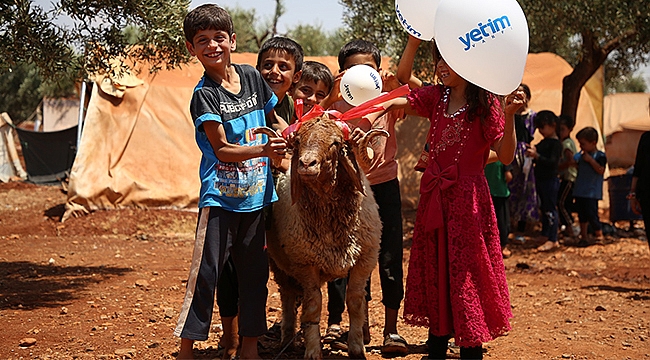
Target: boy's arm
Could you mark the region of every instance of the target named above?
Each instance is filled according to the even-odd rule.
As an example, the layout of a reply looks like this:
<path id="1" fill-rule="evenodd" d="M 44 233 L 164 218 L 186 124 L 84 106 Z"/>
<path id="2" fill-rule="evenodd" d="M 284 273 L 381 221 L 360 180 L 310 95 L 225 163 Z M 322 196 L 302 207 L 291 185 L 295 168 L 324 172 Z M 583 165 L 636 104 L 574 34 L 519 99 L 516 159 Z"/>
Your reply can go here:
<path id="1" fill-rule="evenodd" d="M 597 174 L 603 175 L 605 171 L 606 158 L 604 162 L 601 160 L 600 162 L 595 159 L 589 154 L 585 152 L 583 152 L 582 157 L 594 170 Z"/>
<path id="2" fill-rule="evenodd" d="M 277 132 L 281 132 L 289 126 L 287 122 L 272 109 L 269 113 L 266 114 L 267 124 L 271 124 L 271 128 Z"/>
<path id="3" fill-rule="evenodd" d="M 562 159 L 559 163 L 558 168 L 560 170 L 564 170 L 573 166 L 575 166 L 575 162 L 573 158 L 574 157 L 574 153 L 570 149 L 566 148 L 563 152 L 564 156 L 562 158 L 567 160 L 562 161 Z"/>
<path id="4" fill-rule="evenodd" d="M 409 35 L 408 41 L 403 53 L 399 61 L 397 71 L 397 79 L 402 84 L 408 84 L 411 89 L 415 88 L 419 88 L 423 86 L 422 81 L 416 77 L 412 75 L 412 69 L 417 50 L 422 40 L 421 40 Z"/>
<path id="5" fill-rule="evenodd" d="M 510 183 L 512 181 L 513 177 L 512 171 L 508 170 L 505 170 L 504 173 L 504 181 L 505 179 L 506 183 Z"/>
<path id="6" fill-rule="evenodd" d="M 229 143 L 222 124 L 216 121 L 207 121 L 203 123 L 203 128 L 218 159 L 223 162 L 239 162 L 258 157 L 268 157 L 274 162 L 278 162 L 284 157 L 286 146 L 286 141 L 282 138 L 269 138 L 269 141 L 265 144 L 250 146 L 242 146 Z"/>

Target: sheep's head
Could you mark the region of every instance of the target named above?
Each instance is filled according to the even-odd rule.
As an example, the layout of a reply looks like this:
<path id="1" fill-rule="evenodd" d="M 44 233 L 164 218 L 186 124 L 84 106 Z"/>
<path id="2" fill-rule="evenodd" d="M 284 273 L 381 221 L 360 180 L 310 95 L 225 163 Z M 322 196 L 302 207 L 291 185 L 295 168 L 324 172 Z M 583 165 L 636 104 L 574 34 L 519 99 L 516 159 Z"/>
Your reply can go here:
<path id="1" fill-rule="evenodd" d="M 353 152 L 351 142 L 345 140 L 343 133 L 334 121 L 323 116 L 315 119 L 304 122 L 290 144 L 293 148 L 293 153 L 291 165 L 291 171 L 292 201 L 295 203 L 299 197 L 303 188 L 306 187 L 318 194 L 331 194 L 346 187 L 352 187 L 365 195 L 361 179 L 361 173 Z"/>
<path id="2" fill-rule="evenodd" d="M 291 164 L 291 194 L 293 204 L 297 201 L 304 188 L 317 195 L 332 196 L 337 191 L 348 193 L 349 189 L 366 195 L 362 182 L 361 173 L 353 148 L 352 141 L 347 140 L 342 131 L 335 121 L 323 116 L 302 123 L 300 128 L 290 140 L 289 145 L 293 152 Z M 360 159 L 365 166 L 369 167 L 372 160 L 368 156 L 366 148 L 374 136 L 390 136 L 385 130 L 372 129 L 359 142 L 360 149 Z M 263 133 L 270 137 L 279 136 L 274 130 L 266 127 L 257 128 L 256 133 Z"/>

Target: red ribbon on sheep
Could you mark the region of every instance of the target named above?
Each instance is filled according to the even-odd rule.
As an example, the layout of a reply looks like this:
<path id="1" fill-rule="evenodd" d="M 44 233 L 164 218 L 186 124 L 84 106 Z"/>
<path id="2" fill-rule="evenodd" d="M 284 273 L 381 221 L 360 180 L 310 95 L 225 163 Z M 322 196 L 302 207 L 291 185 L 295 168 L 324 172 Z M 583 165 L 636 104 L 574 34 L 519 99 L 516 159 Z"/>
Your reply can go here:
<path id="1" fill-rule="evenodd" d="M 298 130 L 303 122 L 319 117 L 326 114 L 336 122 L 343 132 L 346 140 L 350 137 L 350 129 L 346 122 L 381 110 L 385 110 L 385 108 L 379 104 L 389 100 L 407 95 L 410 91 L 408 85 L 403 85 L 389 92 L 367 101 L 355 107 L 344 113 L 334 110 L 326 110 L 318 104 L 314 105 L 307 113 L 303 114 L 303 109 L 304 105 L 302 99 L 296 99 L 294 106 L 298 120 L 283 131 L 282 135 L 285 139 L 292 133 Z"/>

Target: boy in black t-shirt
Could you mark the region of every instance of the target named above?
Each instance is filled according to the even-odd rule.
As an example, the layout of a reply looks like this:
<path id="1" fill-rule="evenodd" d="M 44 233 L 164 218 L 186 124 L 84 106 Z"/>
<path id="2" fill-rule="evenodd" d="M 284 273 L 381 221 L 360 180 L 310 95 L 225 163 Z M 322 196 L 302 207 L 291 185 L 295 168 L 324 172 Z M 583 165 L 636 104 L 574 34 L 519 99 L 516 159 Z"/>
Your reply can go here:
<path id="1" fill-rule="evenodd" d="M 527 150 L 526 154 L 534 159 L 535 165 L 534 171 L 536 182 L 536 187 L 540 200 L 540 205 L 542 225 L 542 230 L 541 235 L 546 239 L 545 243 L 537 248 L 538 251 L 548 251 L 558 247 L 558 236 L 559 222 L 557 205 L 557 201 L 560 182 L 558 175 L 558 168 L 559 162 L 562 152 L 562 145 L 557 135 L 556 129 L 557 125 L 557 116 L 551 111 L 545 110 L 537 113 L 534 122 L 535 126 L 544 138 L 536 146 L 532 146 Z"/>
<path id="2" fill-rule="evenodd" d="M 183 26 L 188 50 L 204 67 L 205 73 L 195 88 L 190 105 L 190 111 L 195 127 L 195 139 L 202 153 L 199 170 L 201 181 L 199 212 L 194 248 L 184 301 L 174 335 L 182 339 L 177 359 L 191 359 L 194 341 L 208 339 L 214 302 L 215 287 L 224 271 L 228 257 L 232 259 L 233 273 L 237 275 L 239 308 L 239 333 L 242 337 L 240 357 L 244 359 L 258 359 L 257 338 L 267 332 L 266 311 L 267 285 L 269 270 L 265 241 L 263 209 L 277 199 L 270 170 L 270 163 L 280 162 L 285 156 L 286 142 L 283 138 L 270 138 L 256 134 L 256 129 L 270 122 L 284 122 L 275 114 L 276 96 L 254 67 L 231 63 L 230 55 L 236 48 L 236 39 L 231 18 L 227 11 L 215 4 L 205 4 L 189 12 L 185 18 Z"/>

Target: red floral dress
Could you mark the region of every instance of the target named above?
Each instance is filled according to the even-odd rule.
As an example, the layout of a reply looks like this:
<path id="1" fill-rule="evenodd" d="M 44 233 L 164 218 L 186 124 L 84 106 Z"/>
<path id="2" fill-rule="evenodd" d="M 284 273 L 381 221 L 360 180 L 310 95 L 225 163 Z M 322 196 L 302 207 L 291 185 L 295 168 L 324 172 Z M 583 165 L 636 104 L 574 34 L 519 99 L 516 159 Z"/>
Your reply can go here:
<path id="1" fill-rule="evenodd" d="M 504 118 L 497 100 L 484 124 L 478 118 L 467 122 L 467 111 L 458 111 L 454 117 L 445 117 L 450 89 L 439 85 L 413 90 L 408 96 L 411 106 L 422 116 L 428 117 L 431 122 L 429 145 L 429 164 L 422 177 L 420 191 L 421 195 L 417 213 L 407 277 L 404 310 L 405 321 L 409 324 L 428 327 L 431 334 L 438 336 L 453 335 L 457 345 L 467 347 L 477 346 L 502 335 L 510 329 L 509 319 L 512 315 L 496 220 L 488 186 L 483 170 L 489 154 L 490 145 L 503 135 Z"/>

